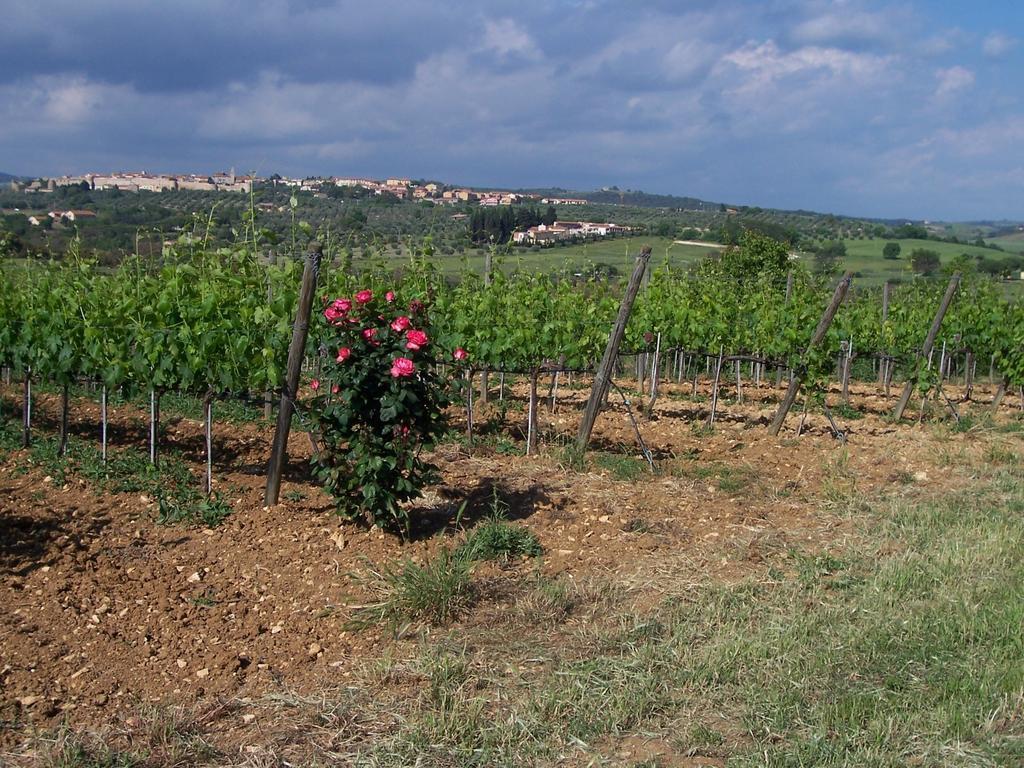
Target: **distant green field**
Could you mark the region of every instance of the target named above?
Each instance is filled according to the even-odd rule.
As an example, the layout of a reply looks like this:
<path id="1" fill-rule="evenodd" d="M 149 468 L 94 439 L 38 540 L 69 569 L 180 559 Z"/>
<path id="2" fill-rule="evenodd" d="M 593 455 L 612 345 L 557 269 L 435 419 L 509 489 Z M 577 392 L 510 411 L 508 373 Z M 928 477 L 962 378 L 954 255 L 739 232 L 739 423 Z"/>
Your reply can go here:
<path id="1" fill-rule="evenodd" d="M 1019 232 L 1014 234 L 993 238 L 988 238 L 987 241 L 1002 248 L 1007 252 L 1020 253 L 1024 253 L 1024 232 Z"/>
<path id="2" fill-rule="evenodd" d="M 508 272 L 519 270 L 534 272 L 547 272 L 564 269 L 575 270 L 594 265 L 608 265 L 616 267 L 620 273 L 629 273 L 636 255 L 643 246 L 652 247 L 651 264 L 656 268 L 667 261 L 675 266 L 689 265 L 717 249 L 675 243 L 672 238 L 656 237 L 626 237 L 593 242 L 537 249 L 514 249 L 511 255 L 500 257 L 494 265 Z M 435 255 L 432 259 L 442 273 L 455 275 L 467 268 L 481 273 L 486 258 L 475 250 L 469 250 L 465 254 Z M 398 267 L 408 259 L 408 253 L 390 250 L 385 262 L 388 266 Z"/>
<path id="3" fill-rule="evenodd" d="M 630 269 L 634 258 L 645 245 L 652 248 L 651 264 L 659 267 L 667 261 L 674 266 L 689 265 L 707 254 L 715 252 L 715 248 L 678 244 L 671 238 L 648 236 L 611 239 L 543 249 L 539 251 L 523 251 L 519 258 L 527 268 L 547 269 L 549 265 L 571 264 L 575 265 L 606 264 L 617 266 L 621 271 Z"/>
<path id="4" fill-rule="evenodd" d="M 895 280 L 910 280 L 913 276 L 910 257 L 915 249 L 927 249 L 938 253 L 943 264 L 948 263 L 961 254 L 973 256 L 980 255 L 989 258 L 999 258 L 1001 254 L 995 250 L 969 245 L 926 240 L 906 239 L 893 241 L 899 243 L 901 248 L 900 258 L 893 260 L 883 259 L 882 251 L 888 240 L 882 239 L 852 239 L 843 241 L 846 247 L 847 254 L 840 265 L 841 269 L 854 271 L 858 276 L 857 283 L 873 285 Z M 813 255 L 808 254 L 801 257 L 808 265 L 813 267 Z"/>

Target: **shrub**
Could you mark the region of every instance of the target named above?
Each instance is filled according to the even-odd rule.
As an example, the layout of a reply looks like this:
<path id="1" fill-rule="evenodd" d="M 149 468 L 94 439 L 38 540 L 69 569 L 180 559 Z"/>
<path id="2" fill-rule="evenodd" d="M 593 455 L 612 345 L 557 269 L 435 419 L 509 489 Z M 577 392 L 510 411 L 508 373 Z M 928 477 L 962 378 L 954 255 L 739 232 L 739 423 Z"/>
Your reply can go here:
<path id="1" fill-rule="evenodd" d="M 406 558 L 399 568 L 385 567 L 373 572 L 368 586 L 379 596 L 378 602 L 358 608 L 347 626 L 355 630 L 382 623 L 396 628 L 403 624 L 420 621 L 435 625 L 443 625 L 455 618 L 471 604 L 473 597 L 473 588 L 470 580 L 471 562 L 452 553 L 447 549 L 442 549 L 422 566 Z"/>
<path id="2" fill-rule="evenodd" d="M 340 515 L 408 533 L 410 521 L 403 503 L 418 497 L 424 486 L 438 479 L 436 467 L 420 457 L 422 449 L 432 446 L 444 433 L 447 398 L 432 355 L 432 332 L 425 306 L 419 300 L 401 307 L 392 291 L 380 296 L 364 289 L 350 298 L 342 298 L 326 303 L 323 316 L 327 324 L 326 342 L 330 361 L 319 378 L 309 384 L 314 391 L 313 420 L 322 437 L 322 449 L 314 458 L 314 473 L 332 495 Z"/>

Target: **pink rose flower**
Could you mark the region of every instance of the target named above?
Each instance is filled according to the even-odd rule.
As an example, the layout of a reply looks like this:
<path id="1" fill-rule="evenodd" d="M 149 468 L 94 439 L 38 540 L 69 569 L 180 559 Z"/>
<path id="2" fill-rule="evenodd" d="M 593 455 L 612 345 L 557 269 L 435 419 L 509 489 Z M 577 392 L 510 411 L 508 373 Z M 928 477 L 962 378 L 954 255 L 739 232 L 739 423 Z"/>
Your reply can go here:
<path id="1" fill-rule="evenodd" d="M 412 360 L 404 357 L 399 357 L 394 359 L 390 372 L 393 377 L 407 377 L 412 375 L 415 370 L 415 366 Z"/>
<path id="2" fill-rule="evenodd" d="M 327 308 L 324 312 L 324 316 L 330 323 L 334 324 L 343 319 L 352 308 L 352 302 L 348 299 L 335 299 Z"/>
<path id="3" fill-rule="evenodd" d="M 320 387 L 320 383 L 318 379 L 312 379 L 309 386 L 315 393 Z"/>
<path id="4" fill-rule="evenodd" d="M 468 354 L 464 348 L 458 347 L 453 353 L 453 358 L 458 361 L 464 360 L 468 358 Z"/>
<path id="5" fill-rule="evenodd" d="M 385 295 L 386 303 L 393 303 L 395 299 L 395 293 L 392 291 L 388 291 Z"/>
<path id="6" fill-rule="evenodd" d="M 331 388 L 331 392 L 333 395 L 337 395 L 340 391 L 340 386 L 336 384 L 333 384 Z"/>
<path id="7" fill-rule="evenodd" d="M 336 360 L 339 363 L 345 362 L 351 355 L 351 349 L 346 347 L 339 348 Z"/>
<path id="8" fill-rule="evenodd" d="M 418 300 L 412 300 L 409 305 L 409 311 L 413 314 L 417 314 L 421 312 L 426 308 L 422 301 Z"/>
<path id="9" fill-rule="evenodd" d="M 379 346 L 380 342 L 376 340 L 377 328 L 366 328 L 362 330 L 362 335 L 367 342 L 374 346 Z"/>
<path id="10" fill-rule="evenodd" d="M 365 289 L 356 293 L 355 298 L 356 302 L 361 304 L 365 304 L 371 301 L 373 297 L 372 291 Z"/>
<path id="11" fill-rule="evenodd" d="M 406 331 L 406 339 L 407 341 L 406 348 L 413 351 L 417 351 L 428 344 L 429 340 L 426 333 L 419 330 L 414 329 Z"/>
<path id="12" fill-rule="evenodd" d="M 411 324 L 410 318 L 406 316 L 399 316 L 390 324 L 391 328 L 396 332 L 400 333 L 408 329 Z"/>

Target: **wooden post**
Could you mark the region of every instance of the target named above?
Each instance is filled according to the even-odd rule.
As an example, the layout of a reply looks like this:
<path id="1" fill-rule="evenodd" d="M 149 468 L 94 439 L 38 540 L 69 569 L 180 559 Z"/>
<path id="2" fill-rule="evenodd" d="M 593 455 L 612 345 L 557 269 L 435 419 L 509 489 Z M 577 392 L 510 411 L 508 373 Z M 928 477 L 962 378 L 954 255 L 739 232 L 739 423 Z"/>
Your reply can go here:
<path id="1" fill-rule="evenodd" d="M 631 310 L 647 267 L 652 248 L 645 246 L 637 257 L 634 271 L 627 286 L 626 292 L 602 359 L 596 373 L 589 399 L 582 418 L 577 438 L 577 449 L 581 454 L 586 451 L 599 409 L 604 400 L 610 385 L 612 370 L 621 340 L 624 334 Z"/>
<path id="2" fill-rule="evenodd" d="M 847 272 L 837 286 L 830 303 L 819 322 L 804 354 L 805 358 L 824 338 L 849 289 L 852 279 L 852 272 Z M 771 435 L 778 435 L 787 415 L 793 404 L 803 381 L 803 372 L 794 372 L 785 395 L 779 406 L 769 430 Z"/>
<path id="3" fill-rule="evenodd" d="M 897 421 L 901 419 L 910 400 L 919 377 L 920 361 L 930 355 L 933 349 L 934 343 L 945 315 L 952 300 L 960 280 L 960 273 L 955 273 L 951 278 L 930 329 L 922 347 L 917 356 L 917 364 L 905 384 L 903 392 L 893 413 L 893 418 Z"/>
<path id="4" fill-rule="evenodd" d="M 890 300 L 891 286 L 888 281 L 883 284 L 881 321 L 883 328 L 887 320 Z M 884 358 L 880 360 L 879 371 L 879 383 L 883 385 L 886 381 L 890 361 Z"/>
<path id="5" fill-rule="evenodd" d="M 533 455 L 536 451 L 537 442 L 538 424 L 537 389 L 539 374 L 539 367 L 535 366 L 531 371 L 530 376 L 530 386 L 528 412 L 528 421 L 526 455 Z"/>
<path id="6" fill-rule="evenodd" d="M 107 457 L 107 429 L 108 425 L 107 410 L 107 395 L 108 393 L 106 385 L 104 383 L 101 393 L 101 452 L 102 462 L 106 465 Z"/>
<path id="7" fill-rule="evenodd" d="M 486 404 L 489 402 L 489 373 L 488 369 L 485 365 L 481 370 L 480 387 L 480 404 Z M 492 282 L 492 268 L 493 252 L 489 248 L 485 256 L 485 262 L 483 280 L 485 288 L 490 286 Z"/>
<path id="8" fill-rule="evenodd" d="M 66 454 L 68 442 L 69 403 L 69 384 L 65 383 L 62 388 L 61 403 L 61 416 L 58 455 L 63 456 Z"/>
<path id="9" fill-rule="evenodd" d="M 269 422 L 273 417 L 273 390 L 269 386 L 264 393 L 264 419 Z M 273 300 L 273 287 L 268 278 L 267 296 L 268 302 L 268 306 Z"/>
<path id="10" fill-rule="evenodd" d="M 650 395 L 645 414 L 646 418 L 650 418 L 653 413 L 654 406 L 658 396 L 658 389 L 660 374 L 660 351 L 661 333 L 658 332 L 653 362 L 651 368 L 651 374 Z"/>
<path id="11" fill-rule="evenodd" d="M 28 368 L 24 376 L 23 393 L 23 437 L 22 444 L 24 448 L 28 448 L 31 443 L 31 409 L 32 397 L 31 374 L 31 368 Z"/>
<path id="12" fill-rule="evenodd" d="M 720 350 L 715 371 L 715 376 L 712 391 L 712 400 L 708 423 L 708 428 L 713 427 L 716 415 L 718 398 L 720 377 L 724 352 L 724 345 L 720 345 Z"/>
<path id="13" fill-rule="evenodd" d="M 160 400 L 159 395 L 153 387 L 150 391 L 150 417 L 149 432 L 150 454 L 150 461 L 152 465 L 158 466 L 158 438 L 160 418 Z"/>
<path id="14" fill-rule="evenodd" d="M 999 385 L 995 393 L 991 404 L 991 408 L 993 413 L 997 412 L 1006 393 L 1008 385 L 1008 379 L 1004 378 Z"/>
<path id="15" fill-rule="evenodd" d="M 785 297 L 785 303 L 788 307 L 790 301 L 793 288 L 794 278 L 793 270 L 789 270 L 787 278 Z M 783 370 L 783 365 L 778 365 L 776 372 L 775 388 L 777 388 L 781 385 Z"/>
<path id="16" fill-rule="evenodd" d="M 466 382 L 466 416 L 467 424 L 466 429 L 467 447 L 472 449 L 474 427 L 473 414 L 473 378 L 471 369 L 467 369 L 465 376 Z"/>
<path id="17" fill-rule="evenodd" d="M 303 273 L 299 302 L 293 328 L 293 335 L 289 349 L 286 378 L 279 403 L 276 430 L 270 460 L 268 466 L 265 502 L 269 507 L 278 503 L 282 473 L 287 456 L 287 443 L 300 376 L 320 261 L 322 256 L 322 245 L 314 241 L 310 243 Z"/>
<path id="18" fill-rule="evenodd" d="M 213 392 L 208 392 L 204 400 L 204 430 L 206 459 L 205 476 L 205 491 L 207 496 L 212 495 L 212 425 L 213 417 L 212 410 Z"/>

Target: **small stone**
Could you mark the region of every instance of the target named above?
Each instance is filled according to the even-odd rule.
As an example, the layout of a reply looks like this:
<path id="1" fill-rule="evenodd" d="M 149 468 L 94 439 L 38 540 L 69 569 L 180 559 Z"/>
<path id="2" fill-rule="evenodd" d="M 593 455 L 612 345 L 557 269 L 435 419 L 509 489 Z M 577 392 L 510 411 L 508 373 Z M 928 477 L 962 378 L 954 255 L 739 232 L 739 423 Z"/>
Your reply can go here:
<path id="1" fill-rule="evenodd" d="M 200 582 L 202 577 L 199 572 L 195 572 L 187 578 L 188 583 L 195 583 Z"/>
<path id="2" fill-rule="evenodd" d="M 102 707 L 106 705 L 109 701 L 109 697 L 105 694 L 101 693 L 94 698 L 93 703 L 97 706 Z"/>
<path id="3" fill-rule="evenodd" d="M 179 659 L 176 661 L 176 665 L 181 669 L 185 669 L 187 666 L 187 662 L 183 659 Z"/>
<path id="4" fill-rule="evenodd" d="M 243 723 L 248 725 L 254 723 L 256 716 L 251 713 L 247 713 L 242 716 Z"/>
<path id="5" fill-rule="evenodd" d="M 195 674 L 197 678 L 204 678 L 208 677 L 210 672 L 208 668 L 199 669 Z"/>
<path id="6" fill-rule="evenodd" d="M 319 655 L 322 651 L 322 647 L 317 643 L 313 643 L 308 646 L 307 652 L 309 656 L 314 658 Z"/>

